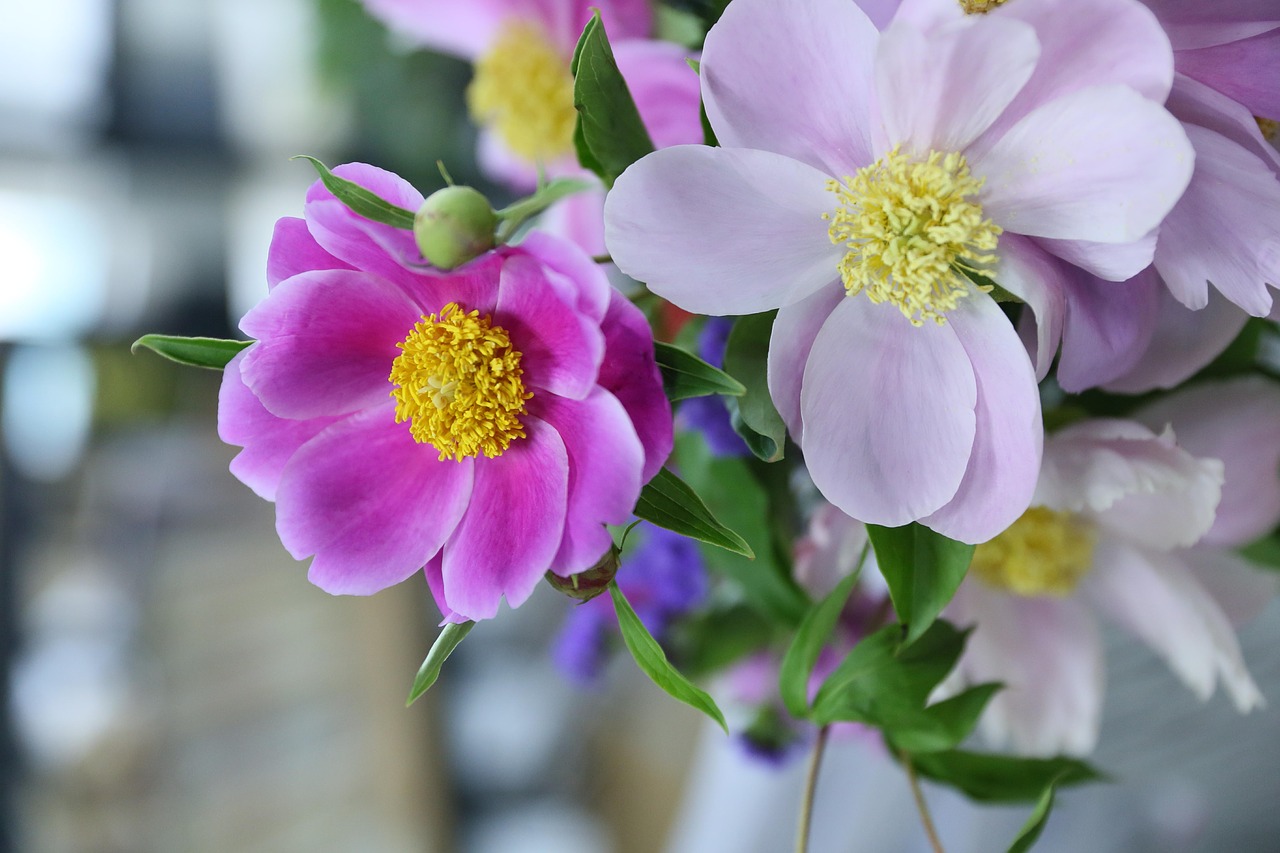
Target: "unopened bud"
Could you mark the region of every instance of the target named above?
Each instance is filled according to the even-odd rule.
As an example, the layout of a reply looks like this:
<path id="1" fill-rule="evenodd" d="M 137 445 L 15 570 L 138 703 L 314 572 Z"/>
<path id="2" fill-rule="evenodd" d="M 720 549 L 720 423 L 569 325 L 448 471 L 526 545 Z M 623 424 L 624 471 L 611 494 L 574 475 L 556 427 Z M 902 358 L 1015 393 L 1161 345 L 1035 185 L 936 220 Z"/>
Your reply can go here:
<path id="1" fill-rule="evenodd" d="M 587 570 L 567 577 L 562 577 L 549 570 L 544 577 L 552 587 L 564 594 L 581 601 L 587 601 L 604 593 L 617 573 L 620 561 L 620 553 L 616 547 L 611 546 L 598 562 Z"/>
<path id="2" fill-rule="evenodd" d="M 451 270 L 479 256 L 493 247 L 498 219 L 487 198 L 474 188 L 466 186 L 450 186 L 437 191 L 428 197 L 415 215 L 413 231 L 417 245 L 424 258 L 439 270 Z"/>

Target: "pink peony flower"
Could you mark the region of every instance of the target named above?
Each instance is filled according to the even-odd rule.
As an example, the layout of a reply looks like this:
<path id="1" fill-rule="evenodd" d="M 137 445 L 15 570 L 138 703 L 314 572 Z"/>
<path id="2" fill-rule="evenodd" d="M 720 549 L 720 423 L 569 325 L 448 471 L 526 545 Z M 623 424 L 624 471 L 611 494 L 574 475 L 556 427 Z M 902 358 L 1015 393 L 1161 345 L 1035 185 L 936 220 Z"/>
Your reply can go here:
<path id="1" fill-rule="evenodd" d="M 887 526 L 919 521 L 951 537 L 975 543 L 992 537 L 1023 513 L 1034 489 L 1042 438 L 1035 375 L 1017 336 L 994 300 L 968 281 L 964 268 L 990 274 L 1034 240 L 1059 257 L 1106 266 L 1123 257 L 1142 269 L 1154 250 L 1147 236 L 1166 215 L 1191 177 L 1192 151 L 1178 123 L 1159 106 L 1173 77 L 1168 42 L 1141 5 L 1109 3 L 1140 14 L 1119 15 L 1027 0 L 1026 14 L 1050 16 L 1075 45 L 1122 44 L 1124 61 L 1098 64 L 1092 51 L 1068 51 L 1066 39 L 1042 45 L 1036 26 L 1009 16 L 978 16 L 919 26 L 901 15 L 881 34 L 852 0 L 735 0 L 706 38 L 702 68 L 703 98 L 722 147 L 676 146 L 641 159 L 618 180 L 606 204 L 606 240 L 618 266 L 679 306 L 707 314 L 744 314 L 779 308 L 769 355 L 770 391 L 825 497 L 853 517 Z"/>
<path id="2" fill-rule="evenodd" d="M 533 232 L 518 246 L 502 246 L 447 274 L 423 265 L 410 232 L 370 222 L 352 213 L 317 182 L 309 191 L 303 219 L 279 219 L 268 259 L 269 295 L 242 320 L 241 328 L 258 341 L 235 358 L 225 371 L 219 404 L 219 436 L 243 449 L 232 463 L 232 473 L 277 507 L 277 530 L 286 549 L 299 560 L 314 554 L 308 578 L 330 593 L 369 594 L 401 581 L 425 567 L 431 588 L 448 620 L 494 617 L 503 596 L 512 607 L 524 602 L 547 569 L 565 576 L 586 569 L 612 544 L 604 524 L 625 522 L 643 484 L 657 472 L 672 446 L 671 416 L 654 359 L 651 332 L 641 313 L 610 288 L 600 270 L 573 245 Z M 364 164 L 349 164 L 333 170 L 397 205 L 416 211 L 423 197 L 397 176 Z"/>
<path id="3" fill-rule="evenodd" d="M 1085 420 L 1046 440 L 1044 464 L 1033 507 L 1006 532 L 978 548 L 970 573 L 943 615 L 960 625 L 976 625 L 950 686 L 1002 680 L 1007 686 L 990 703 L 980 725 L 987 738 L 1027 754 L 1086 753 L 1096 744 L 1103 700 L 1103 654 L 1092 609 L 1099 609 L 1151 647 L 1198 697 L 1208 699 L 1219 681 L 1241 713 L 1264 702 L 1243 662 L 1233 628 L 1255 615 L 1276 592 L 1275 576 L 1256 570 L 1230 550 L 1270 531 L 1280 520 L 1280 391 L 1266 381 L 1250 379 L 1195 388 L 1172 396 L 1138 414 L 1146 426 L 1131 421 Z"/>

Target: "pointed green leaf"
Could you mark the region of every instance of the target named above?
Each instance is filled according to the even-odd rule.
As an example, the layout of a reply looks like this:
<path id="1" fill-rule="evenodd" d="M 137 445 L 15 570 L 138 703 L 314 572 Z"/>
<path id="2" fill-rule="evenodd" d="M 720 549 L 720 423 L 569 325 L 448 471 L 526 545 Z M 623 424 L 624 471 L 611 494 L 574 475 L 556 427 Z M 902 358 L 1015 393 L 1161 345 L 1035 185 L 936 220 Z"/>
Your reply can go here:
<path id="1" fill-rule="evenodd" d="M 254 341 L 247 341 L 201 337 L 186 337 L 149 334 L 141 337 L 132 344 L 131 351 L 136 353 L 139 348 L 148 349 L 170 360 L 184 365 L 221 370 L 241 351 L 251 345 Z"/>
<path id="2" fill-rule="evenodd" d="M 1043 758 L 1023 758 L 1007 755 L 952 750 L 914 755 L 912 759 L 913 766 L 921 775 L 952 786 L 973 799 L 988 802 L 1026 802 L 1038 799 L 1050 784 L 1070 785 L 1106 779 L 1096 769 L 1081 761 L 1065 757 Z"/>
<path id="3" fill-rule="evenodd" d="M 1008 853 L 1027 853 L 1039 838 L 1046 824 L 1054 803 L 1057 781 L 1056 779 L 1045 788 L 1033 812 L 1028 819 L 1010 847 Z"/>
<path id="4" fill-rule="evenodd" d="M 694 491 L 674 474 L 664 468 L 643 488 L 634 512 L 636 516 L 679 534 L 729 550 L 747 557 L 755 557 L 752 549 L 740 535 L 717 521 Z"/>
<path id="5" fill-rule="evenodd" d="M 410 705 L 424 694 L 436 681 L 446 660 L 472 629 L 476 623 L 469 621 L 460 623 L 448 623 L 442 628 L 420 668 L 416 676 L 406 704 Z"/>
<path id="6" fill-rule="evenodd" d="M 884 727 L 894 746 L 912 753 L 934 752 L 955 749 L 971 734 L 990 700 L 1004 685 L 997 683 L 985 683 L 970 688 L 952 697 L 929 706 L 920 711 L 896 716 Z"/>
<path id="7" fill-rule="evenodd" d="M 809 710 L 808 683 L 819 656 L 831 635 L 847 600 L 861 573 L 867 552 L 865 547 L 855 570 L 845 578 L 821 601 L 809 609 L 801 622 L 781 664 L 779 676 L 780 695 L 789 713 L 798 720 L 807 718 Z"/>
<path id="8" fill-rule="evenodd" d="M 578 113 L 575 137 L 582 165 L 596 172 L 608 187 L 632 163 L 655 149 L 616 62 L 598 10 L 588 22 L 577 44 L 571 66 L 574 82 L 574 105 Z M 581 157 L 584 148 L 588 156 Z"/>
<path id="9" fill-rule="evenodd" d="M 671 665 L 661 647 L 648 631 L 628 602 L 615 581 L 610 583 L 609 587 L 623 640 L 641 670 L 647 674 L 652 681 L 673 697 L 701 711 L 714 720 L 728 733 L 727 725 L 722 713 L 710 695 L 695 686 Z"/>
<path id="10" fill-rule="evenodd" d="M 674 402 L 679 400 L 716 394 L 734 396 L 743 394 L 747 390 L 737 380 L 684 349 L 670 344 L 655 341 L 655 357 L 662 373 L 664 388 L 669 399 Z"/>
<path id="11" fill-rule="evenodd" d="M 740 317 L 735 323 L 728 338 L 724 360 L 725 371 L 742 383 L 747 391 L 736 402 L 736 413 L 740 421 L 734 427 L 744 438 L 754 453 L 765 461 L 772 462 L 782 458 L 785 445 L 786 427 L 769 394 L 767 378 L 767 361 L 770 337 L 776 311 Z"/>
<path id="12" fill-rule="evenodd" d="M 310 162 L 316 170 L 324 186 L 341 202 L 356 214 L 372 221 L 398 228 L 409 230 L 413 229 L 415 212 L 394 205 L 362 186 L 333 174 L 323 162 L 308 155 L 297 155 L 289 159 L 304 159 Z"/>
<path id="13" fill-rule="evenodd" d="M 954 541 L 917 523 L 912 523 L 901 527 L 890 528 L 866 525 L 877 557 L 877 563 L 889 587 L 892 602 L 900 620 L 908 628 L 906 642 L 911 643 L 923 635 L 952 597 L 964 577 L 972 558 L 974 546 Z"/>

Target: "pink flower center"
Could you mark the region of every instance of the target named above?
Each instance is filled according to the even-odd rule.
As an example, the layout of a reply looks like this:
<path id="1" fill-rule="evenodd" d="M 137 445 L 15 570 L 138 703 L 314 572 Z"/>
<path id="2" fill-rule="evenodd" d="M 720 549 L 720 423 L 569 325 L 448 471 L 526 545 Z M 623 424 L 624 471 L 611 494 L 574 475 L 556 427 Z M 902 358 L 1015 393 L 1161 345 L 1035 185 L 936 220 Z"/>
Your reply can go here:
<path id="1" fill-rule="evenodd" d="M 469 110 L 477 122 L 492 129 L 512 153 L 532 163 L 553 160 L 572 152 L 576 112 L 573 100 L 573 82 L 568 63 L 537 24 L 513 21 L 503 27 L 489 51 L 476 60 L 473 79 L 466 92 Z"/>
<path id="2" fill-rule="evenodd" d="M 1001 228 L 983 216 L 982 207 L 975 199 L 984 181 L 971 175 L 963 154 L 930 151 L 923 160 L 914 160 L 896 147 L 877 162 L 858 171 L 855 176 L 828 180 L 828 187 L 840 202 L 835 212 L 823 216 L 830 222 L 829 239 L 848 250 L 838 266 L 847 294 L 865 293 L 873 303 L 888 302 L 896 306 L 917 327 L 927 320 L 944 323 L 946 314 L 975 288 L 967 273 L 977 273 L 993 262 Z"/>
<path id="3" fill-rule="evenodd" d="M 439 452 L 439 459 L 453 458 L 458 461 L 484 453 L 489 459 L 501 455 L 514 439 L 526 437 L 519 415 L 525 414 L 525 401 L 534 396 L 525 390 L 520 363 L 523 354 L 513 348 L 508 333 L 474 310 L 468 313 L 455 303 L 448 303 L 438 315 L 424 316 L 398 346 L 402 351 L 393 362 L 389 380 L 395 386 L 390 394 L 396 401 L 395 423 L 410 422 L 410 434 L 416 442 L 432 444 Z"/>
<path id="4" fill-rule="evenodd" d="M 1025 597 L 1045 596 L 1064 597 L 1071 595 L 1092 567 L 1095 536 L 1092 526 L 1073 514 L 1032 506 L 1005 531 L 990 541 L 977 547 L 970 569 L 970 573 L 985 584 Z"/>

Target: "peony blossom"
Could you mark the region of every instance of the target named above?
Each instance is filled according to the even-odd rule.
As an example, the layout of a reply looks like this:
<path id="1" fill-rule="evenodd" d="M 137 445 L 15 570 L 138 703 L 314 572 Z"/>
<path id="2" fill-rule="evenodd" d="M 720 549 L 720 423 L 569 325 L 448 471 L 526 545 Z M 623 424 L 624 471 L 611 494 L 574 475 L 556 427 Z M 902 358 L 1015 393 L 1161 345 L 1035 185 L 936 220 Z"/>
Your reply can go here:
<path id="1" fill-rule="evenodd" d="M 1161 106 L 1173 74 L 1168 41 L 1142 6 L 1121 2 L 1087 6 L 1027 1 L 1026 13 L 1047 16 L 1082 44 L 1108 33 L 1106 44 L 1123 44 L 1125 62 L 1100 64 L 1066 50 L 1066 40 L 1042 44 L 1035 25 L 1007 16 L 973 16 L 924 26 L 900 15 L 881 34 L 852 0 L 735 0 L 707 36 L 701 69 L 704 103 L 722 148 L 675 146 L 644 157 L 619 178 L 606 203 L 606 242 L 620 268 L 685 309 L 712 314 L 745 314 L 779 308 L 769 353 L 769 388 L 824 497 L 855 518 L 892 527 L 917 520 L 953 538 L 979 543 L 1001 531 L 1024 511 L 1033 492 L 1043 439 L 1035 375 L 1016 333 L 995 301 L 969 275 L 990 275 L 1034 240 L 1059 257 L 1104 268 L 1120 257 L 1140 269 L 1151 261 L 1150 234 L 1177 201 L 1191 176 L 1193 153 L 1180 126 Z"/>
<path id="2" fill-rule="evenodd" d="M 1087 753 L 1096 744 L 1103 700 L 1103 654 L 1092 610 L 1100 610 L 1152 648 L 1196 695 L 1206 700 L 1219 682 L 1242 713 L 1264 702 L 1242 659 L 1233 627 L 1254 616 L 1276 591 L 1275 577 L 1259 572 L 1230 550 L 1272 530 L 1280 518 L 1280 390 L 1264 381 L 1248 380 L 1196 387 L 1174 395 L 1139 413 L 1140 421 L 1095 420 L 1078 423 L 1048 438 L 1035 503 L 1009 530 L 978 548 L 968 576 L 944 615 L 961 625 L 976 625 L 951 683 L 1005 682 L 983 716 L 980 728 L 989 739 L 1028 754 Z"/>
<path id="3" fill-rule="evenodd" d="M 612 544 L 604 524 L 627 520 L 643 483 L 656 473 L 672 446 L 671 417 L 654 360 L 651 333 L 641 313 L 609 287 L 602 273 L 576 246 L 533 232 L 520 245 L 500 247 L 447 274 L 423 265 L 410 232 L 370 222 L 351 212 L 317 182 L 308 193 L 303 217 L 278 220 L 268 259 L 269 294 L 240 324 L 257 341 L 227 365 L 219 402 L 219 432 L 224 441 L 244 448 L 232 463 L 233 474 L 277 506 L 277 530 L 286 549 L 299 560 L 314 554 L 308 578 L 330 593 L 370 594 L 425 569 L 433 592 L 448 620 L 491 618 L 504 597 L 513 608 L 525 600 L 548 569 L 564 576 L 590 567 Z M 399 177 L 362 163 L 333 170 L 397 205 L 417 210 L 423 197 Z"/>
<path id="4" fill-rule="evenodd" d="M 533 190 L 541 167 L 552 177 L 589 174 L 579 167 L 572 139 L 576 119 L 570 64 L 577 41 L 594 8 L 599 8 L 617 62 L 655 147 L 702 141 L 697 75 L 686 64 L 692 52 L 679 45 L 650 39 L 653 14 L 648 0 L 419 0 L 363 0 L 370 12 L 415 43 L 471 61 L 476 71 L 467 92 L 468 111 L 481 130 L 478 156 L 485 173 L 521 192 Z M 543 229 L 568 237 L 594 255 L 604 251 L 601 209 L 605 190 L 601 187 L 573 196 L 552 208 L 544 218 Z"/>

